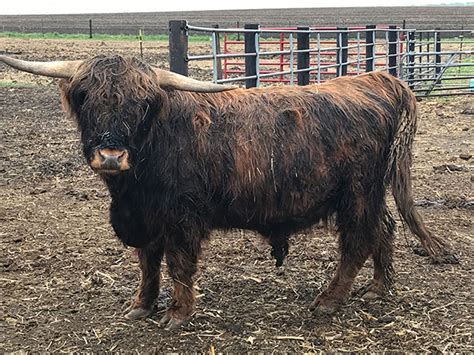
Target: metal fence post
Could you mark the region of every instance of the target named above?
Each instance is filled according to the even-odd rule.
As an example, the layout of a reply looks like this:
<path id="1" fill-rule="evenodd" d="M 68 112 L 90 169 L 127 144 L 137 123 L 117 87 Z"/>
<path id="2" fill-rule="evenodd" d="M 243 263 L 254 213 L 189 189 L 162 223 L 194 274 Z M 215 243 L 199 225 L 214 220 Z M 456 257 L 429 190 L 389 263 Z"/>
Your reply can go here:
<path id="1" fill-rule="evenodd" d="M 310 52 L 297 52 L 297 70 L 310 68 Z M 308 50 L 310 47 L 310 36 L 309 32 L 307 33 L 301 33 L 297 32 L 297 50 Z M 297 81 L 298 85 L 308 85 L 310 81 L 310 75 L 309 71 L 305 71 L 299 72 L 298 70 L 297 76 Z M 297 27 L 298 30 L 309 31 L 309 27 Z"/>
<path id="2" fill-rule="evenodd" d="M 221 58 L 216 58 L 216 66 L 215 70 L 217 70 L 217 76 L 216 74 L 218 80 L 222 79 L 223 77 L 222 62 Z M 216 55 L 221 54 L 220 37 L 220 36 L 219 32 L 215 32 L 215 39 Z M 213 27 L 217 29 L 219 28 L 219 25 L 217 24 Z"/>
<path id="3" fill-rule="evenodd" d="M 366 72 L 369 72 L 374 70 L 374 50 L 375 44 L 374 46 L 375 40 L 375 32 L 376 26 L 374 25 L 367 25 L 366 28 L 367 29 L 366 34 Z"/>
<path id="4" fill-rule="evenodd" d="M 245 76 L 257 76 L 256 67 L 256 51 L 255 32 L 245 32 L 244 38 L 245 46 L 245 53 L 253 53 L 254 55 L 245 56 Z M 246 79 L 245 83 L 246 88 L 257 87 L 257 77 L 250 79 Z M 258 24 L 245 24 L 243 29 L 256 30 L 260 29 Z"/>
<path id="5" fill-rule="evenodd" d="M 187 59 L 188 47 L 187 21 L 181 20 L 173 20 L 169 22 L 169 29 L 170 33 L 169 38 L 169 59 L 170 71 L 183 75 L 188 76 L 188 63 Z"/>
<path id="6" fill-rule="evenodd" d="M 440 28 L 436 28 L 435 37 L 435 53 L 436 51 L 435 60 L 436 66 L 435 70 L 436 74 L 439 74 L 441 70 L 441 56 L 440 52 L 442 51 L 441 46 L 441 33 L 439 29 Z"/>
<path id="7" fill-rule="evenodd" d="M 388 73 L 396 77 L 397 77 L 397 62 L 398 58 L 397 53 L 397 45 L 398 31 L 396 31 L 397 27 L 392 25 L 390 27 L 389 25 L 388 42 L 389 42 L 388 47 Z"/>
<path id="8" fill-rule="evenodd" d="M 428 54 L 426 55 L 426 59 L 427 63 L 430 63 L 430 56 L 429 52 L 431 51 L 430 47 L 431 45 L 430 40 L 431 42 L 431 34 L 432 33 L 428 32 L 426 34 L 426 51 Z"/>
<path id="9" fill-rule="evenodd" d="M 92 19 L 89 19 L 89 38 L 92 39 L 93 37 L 92 23 Z"/>
<path id="10" fill-rule="evenodd" d="M 347 75 L 348 48 L 348 37 L 347 28 L 339 27 L 336 29 L 339 31 L 337 35 L 337 42 L 336 63 L 338 64 L 336 74 L 338 77 Z"/>
<path id="11" fill-rule="evenodd" d="M 415 88 L 414 87 L 414 73 L 415 57 L 413 53 L 414 53 L 415 49 L 415 32 L 411 31 L 410 31 L 408 35 L 408 50 L 409 54 L 407 60 L 408 58 L 408 84 L 411 89 Z"/>
<path id="12" fill-rule="evenodd" d="M 419 32 L 418 41 L 419 43 L 418 48 L 418 52 L 422 53 L 423 51 L 423 32 Z M 418 67 L 418 74 L 420 75 L 422 71 L 422 67 L 423 59 L 424 56 L 420 55 L 418 57 L 419 66 Z"/>
<path id="13" fill-rule="evenodd" d="M 143 30 L 141 29 L 140 28 L 138 34 L 139 44 L 140 56 L 143 61 Z"/>

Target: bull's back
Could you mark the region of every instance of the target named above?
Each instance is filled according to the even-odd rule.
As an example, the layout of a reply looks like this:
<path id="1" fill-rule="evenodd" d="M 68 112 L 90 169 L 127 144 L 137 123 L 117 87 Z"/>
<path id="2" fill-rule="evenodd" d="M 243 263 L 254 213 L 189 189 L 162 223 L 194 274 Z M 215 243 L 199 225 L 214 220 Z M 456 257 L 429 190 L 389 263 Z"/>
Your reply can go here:
<path id="1" fill-rule="evenodd" d="M 223 182 L 219 196 L 224 202 L 225 210 L 235 220 L 251 223 L 289 219 L 302 220 L 319 217 L 333 210 L 339 196 L 354 179 L 369 186 L 377 179 L 383 179 L 387 156 L 397 124 L 399 112 L 395 103 L 397 93 L 390 94 L 390 88 L 373 86 L 369 88 L 363 81 L 354 83 L 348 81 L 338 85 L 318 86 L 285 90 L 255 90 L 248 100 L 251 104 L 245 107 L 245 99 L 239 102 L 238 110 L 231 105 L 222 121 L 216 120 L 214 127 L 216 134 L 226 137 L 223 143 L 227 152 L 225 159 L 217 157 L 213 161 L 227 161 L 228 174 Z M 374 165 L 381 171 L 374 172 Z M 381 77 L 382 84 L 386 78 Z"/>

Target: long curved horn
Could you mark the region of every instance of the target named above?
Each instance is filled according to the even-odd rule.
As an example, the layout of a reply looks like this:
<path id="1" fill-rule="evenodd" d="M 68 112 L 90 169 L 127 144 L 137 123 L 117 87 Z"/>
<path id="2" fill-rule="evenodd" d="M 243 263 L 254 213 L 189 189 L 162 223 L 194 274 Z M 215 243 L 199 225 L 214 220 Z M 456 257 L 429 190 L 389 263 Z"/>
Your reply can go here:
<path id="1" fill-rule="evenodd" d="M 158 77 L 159 82 L 160 86 L 165 86 L 172 87 L 179 90 L 186 91 L 209 93 L 226 91 L 229 90 L 237 89 L 239 86 L 229 85 L 223 85 L 200 81 L 182 75 L 167 71 L 156 68 L 155 71 Z"/>
<path id="2" fill-rule="evenodd" d="M 64 61 L 42 62 L 27 61 L 21 60 L 4 55 L 0 55 L 0 61 L 16 69 L 34 74 L 39 75 L 57 78 L 69 78 L 73 76 L 79 66 L 84 61 Z"/>

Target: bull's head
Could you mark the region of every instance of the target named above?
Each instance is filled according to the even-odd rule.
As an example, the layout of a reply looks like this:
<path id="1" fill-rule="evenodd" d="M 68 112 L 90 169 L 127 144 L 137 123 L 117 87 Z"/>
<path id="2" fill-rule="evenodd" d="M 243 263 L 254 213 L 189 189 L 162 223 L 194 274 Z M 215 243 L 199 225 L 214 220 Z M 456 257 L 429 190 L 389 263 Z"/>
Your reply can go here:
<path id="1" fill-rule="evenodd" d="M 154 121 L 165 115 L 169 106 L 164 88 L 198 92 L 217 92 L 234 89 L 234 86 L 226 86 L 194 80 L 190 78 L 156 68 L 137 59 L 118 56 L 99 56 L 83 61 L 34 62 L 24 61 L 0 55 L 0 61 L 20 70 L 35 74 L 63 79 L 60 83 L 64 108 L 76 119 L 81 133 L 84 154 L 91 168 L 98 173 L 105 175 L 114 175 L 128 170 L 139 162 L 138 153 L 151 134 Z"/>

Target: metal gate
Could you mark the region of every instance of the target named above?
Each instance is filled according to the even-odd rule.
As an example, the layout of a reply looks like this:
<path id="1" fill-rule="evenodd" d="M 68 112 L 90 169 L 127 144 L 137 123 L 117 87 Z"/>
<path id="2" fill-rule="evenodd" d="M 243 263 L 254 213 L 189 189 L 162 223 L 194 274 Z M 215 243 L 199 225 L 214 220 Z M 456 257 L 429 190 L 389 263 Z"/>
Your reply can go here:
<path id="1" fill-rule="evenodd" d="M 418 97 L 434 96 L 467 95 L 474 93 L 474 42 L 471 37 L 465 38 L 464 33 L 471 33 L 467 31 L 456 36 L 450 36 L 451 31 L 415 31 L 407 33 L 407 51 L 402 55 L 400 77 L 406 81 Z"/>
<path id="2" fill-rule="evenodd" d="M 246 87 L 252 87 L 274 83 L 306 85 L 312 83 L 320 83 L 338 76 L 349 75 L 357 75 L 374 70 L 384 70 L 395 76 L 405 79 L 418 97 L 430 96 L 474 94 L 474 43 L 471 30 L 453 31 L 419 31 L 384 25 L 344 28 L 297 27 L 283 28 L 261 28 L 256 24 L 249 24 L 243 28 L 208 28 L 189 25 L 186 21 L 171 21 L 170 26 L 170 70 L 186 75 L 188 62 L 202 60 L 212 62 L 212 80 L 217 83 L 244 82 Z M 210 33 L 210 45 L 209 52 L 205 54 L 193 54 L 188 52 L 188 36 L 194 33 Z M 243 33 L 244 41 L 237 39 L 237 34 Z M 219 45 L 224 38 L 224 49 Z"/>

